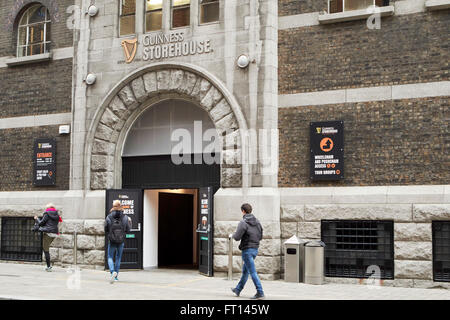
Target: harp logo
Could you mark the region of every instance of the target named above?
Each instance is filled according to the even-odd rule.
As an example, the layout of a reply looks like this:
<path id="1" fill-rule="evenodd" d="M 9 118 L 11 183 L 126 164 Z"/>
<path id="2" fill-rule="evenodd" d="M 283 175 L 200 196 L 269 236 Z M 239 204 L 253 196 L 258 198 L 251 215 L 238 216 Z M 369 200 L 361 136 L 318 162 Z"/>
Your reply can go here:
<path id="1" fill-rule="evenodd" d="M 126 63 L 131 63 L 134 59 L 136 54 L 138 41 L 137 43 L 137 38 L 133 38 L 135 39 L 122 40 L 121 44 L 123 48 L 126 60 L 125 59 Z"/>

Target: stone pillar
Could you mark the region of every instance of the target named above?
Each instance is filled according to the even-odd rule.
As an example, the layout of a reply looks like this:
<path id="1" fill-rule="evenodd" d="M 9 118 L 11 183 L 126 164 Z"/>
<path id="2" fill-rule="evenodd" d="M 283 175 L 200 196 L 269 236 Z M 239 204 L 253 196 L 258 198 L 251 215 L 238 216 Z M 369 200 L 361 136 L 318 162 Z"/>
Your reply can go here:
<path id="1" fill-rule="evenodd" d="M 218 190 L 214 197 L 214 270 L 216 276 L 225 276 L 228 269 L 228 248 L 227 243 L 228 235 L 236 230 L 238 223 L 242 218 L 242 214 L 240 208 L 243 203 L 249 203 L 253 208 L 253 213 L 257 219 L 261 222 L 263 229 L 263 239 L 260 244 L 259 254 L 255 262 L 258 273 L 262 279 L 269 280 L 275 280 L 280 278 L 281 247 L 280 236 L 280 199 L 277 188 L 222 189 Z M 242 264 L 241 253 L 238 247 L 239 243 L 235 241 L 233 252 L 233 274 L 239 274 L 242 270 Z"/>

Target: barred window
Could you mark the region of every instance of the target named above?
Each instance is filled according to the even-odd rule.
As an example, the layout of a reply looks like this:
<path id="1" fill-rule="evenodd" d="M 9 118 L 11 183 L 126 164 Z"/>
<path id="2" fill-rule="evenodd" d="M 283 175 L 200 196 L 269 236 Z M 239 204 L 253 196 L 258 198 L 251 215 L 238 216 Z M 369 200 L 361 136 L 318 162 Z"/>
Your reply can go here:
<path id="1" fill-rule="evenodd" d="M 220 8 L 219 5 L 219 0 L 200 0 L 200 23 L 207 23 L 219 21 Z"/>
<path id="2" fill-rule="evenodd" d="M 25 11 L 19 22 L 17 31 L 18 35 L 17 57 L 30 56 L 39 54 L 48 53 L 50 49 L 50 17 L 47 8 L 39 4 L 32 6 Z"/>
<path id="3" fill-rule="evenodd" d="M 120 13 L 119 24 L 120 24 L 119 28 L 119 32 L 120 36 L 126 35 L 135 34 L 136 7 L 136 0 L 120 0 Z"/>
<path id="4" fill-rule="evenodd" d="M 367 221 L 345 220 L 321 220 L 321 233 L 322 241 L 326 243 L 325 252 L 325 275 L 329 277 L 369 278 L 374 270 L 374 267 L 380 270 L 378 276 L 382 279 L 394 279 L 394 258 L 393 221 Z"/>
<path id="5" fill-rule="evenodd" d="M 146 32 L 158 30 L 162 30 L 162 0 L 147 0 L 146 11 Z"/>
<path id="6" fill-rule="evenodd" d="M 172 0 L 172 28 L 175 28 L 189 26 L 190 22 L 190 0 Z"/>
<path id="7" fill-rule="evenodd" d="M 432 221 L 432 235 L 433 257 L 433 280 L 439 282 L 450 282 L 450 221 Z"/>
<path id="8" fill-rule="evenodd" d="M 384 6 L 389 6 L 389 0 L 328 0 L 328 13 L 335 13 L 356 10 L 361 10 L 366 9 L 371 6 L 375 5 L 379 7 Z"/>

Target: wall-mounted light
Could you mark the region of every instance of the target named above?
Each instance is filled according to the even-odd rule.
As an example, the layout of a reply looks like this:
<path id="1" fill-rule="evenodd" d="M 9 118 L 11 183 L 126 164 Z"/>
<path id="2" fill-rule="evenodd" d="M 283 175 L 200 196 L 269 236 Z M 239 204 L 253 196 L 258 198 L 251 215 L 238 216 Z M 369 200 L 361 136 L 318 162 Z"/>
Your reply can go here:
<path id="1" fill-rule="evenodd" d="M 99 11 L 98 7 L 94 6 L 96 5 L 90 5 L 86 13 L 91 17 L 93 17 L 97 15 Z"/>
<path id="2" fill-rule="evenodd" d="M 94 74 L 88 74 L 85 79 L 85 82 L 89 85 L 91 85 L 95 83 L 96 81 L 96 75 Z"/>
<path id="3" fill-rule="evenodd" d="M 237 62 L 238 67 L 242 69 L 247 68 L 250 62 L 250 60 L 248 56 L 244 54 L 243 54 L 238 57 Z"/>
<path id="4" fill-rule="evenodd" d="M 70 132 L 70 125 L 62 125 L 60 126 L 59 127 L 59 134 L 62 135 L 69 134 Z"/>

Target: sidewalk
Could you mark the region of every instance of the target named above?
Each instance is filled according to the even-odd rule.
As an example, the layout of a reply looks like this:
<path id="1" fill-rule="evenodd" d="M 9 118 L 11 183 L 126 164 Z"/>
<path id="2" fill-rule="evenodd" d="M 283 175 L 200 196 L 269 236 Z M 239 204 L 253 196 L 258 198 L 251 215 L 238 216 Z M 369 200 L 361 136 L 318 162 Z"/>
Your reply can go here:
<path id="1" fill-rule="evenodd" d="M 44 299 L 77 300 L 81 299 L 92 300 L 126 299 L 133 300 L 246 300 L 255 294 L 255 288 L 250 278 L 240 297 L 235 297 L 229 289 L 236 285 L 238 280 L 229 281 L 223 278 L 215 277 L 210 278 L 200 275 L 197 271 L 157 269 L 150 271 L 124 271 L 119 274 L 120 282 L 109 284 L 109 273 L 105 271 L 82 269 L 80 273 L 69 273 L 70 269 L 54 267 L 52 272 L 44 272 L 44 266 L 7 263 L 0 263 L 0 299 Z M 450 300 L 450 290 L 442 289 L 428 289 L 385 287 L 371 287 L 364 285 L 328 284 L 319 286 L 296 283 L 287 283 L 282 280 L 276 281 L 262 281 L 267 300 L 328 300 L 332 299 L 345 300 L 408 300 L 412 299 L 427 300 Z"/>

